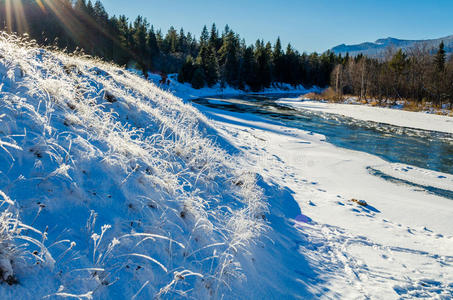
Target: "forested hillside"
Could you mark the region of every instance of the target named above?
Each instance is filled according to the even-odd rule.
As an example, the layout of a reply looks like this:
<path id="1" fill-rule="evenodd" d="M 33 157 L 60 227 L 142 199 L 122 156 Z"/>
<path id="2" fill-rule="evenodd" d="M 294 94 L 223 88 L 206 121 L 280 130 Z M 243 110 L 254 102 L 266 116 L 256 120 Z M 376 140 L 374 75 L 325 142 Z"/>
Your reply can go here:
<path id="1" fill-rule="evenodd" d="M 431 48 L 423 47 L 417 47 L 407 52 L 400 50 L 394 53 L 389 52 L 386 58 L 382 60 L 371 58 L 361 55 L 354 58 L 345 57 L 342 62 L 335 67 L 331 77 L 331 85 L 335 89 L 337 99 L 346 94 L 356 95 L 361 99 L 367 99 L 371 98 L 379 100 L 389 99 L 394 100 L 411 100 L 417 103 L 430 102 L 436 105 L 441 105 L 447 103 L 453 104 L 453 56 L 448 57 L 444 48 L 444 43 L 442 42 L 434 53 Z"/>
<path id="2" fill-rule="evenodd" d="M 0 19 L 5 30 L 11 32 L 26 33 L 40 45 L 55 46 L 70 52 L 81 51 L 117 64 L 141 70 L 146 77 L 149 72 L 160 73 L 165 78 L 168 73 L 178 73 L 179 82 L 189 82 L 195 89 L 218 84 L 246 90 L 258 91 L 268 87 L 275 83 L 284 83 L 298 85 L 326 87 L 330 85 L 335 89 L 335 98 L 339 99 L 344 95 L 356 95 L 362 99 L 393 100 L 412 100 L 416 102 L 431 102 L 439 105 L 453 101 L 453 60 L 446 55 L 443 42 L 437 50 L 428 45 L 420 45 L 407 51 L 388 48 L 385 56 L 378 59 L 364 56 L 336 55 L 330 51 L 320 54 L 299 53 L 289 43 L 285 48 L 278 37 L 273 44 L 259 39 L 252 45 L 248 45 L 244 39 L 227 25 L 221 32 L 214 23 L 209 30 L 205 25 L 198 38 L 195 34 L 172 27 L 165 33 L 151 25 L 146 18 L 139 16 L 132 22 L 125 16 L 109 16 L 101 1 L 79 0 L 38 1 L 34 0 L 10 1 L 2 1 L 0 7 Z"/>
<path id="3" fill-rule="evenodd" d="M 319 55 L 315 53 L 302 55 L 289 44 L 285 48 L 278 37 L 274 43 L 258 40 L 252 45 L 247 45 L 240 35 L 227 26 L 220 32 L 213 23 L 209 31 L 205 25 L 198 38 L 190 32 L 186 33 L 183 28 L 178 30 L 172 27 L 165 33 L 151 25 L 146 18 L 139 16 L 132 22 L 125 16 L 109 16 L 100 1 L 95 2 L 80 0 L 73 2 L 69 0 L 47 1 L 24 0 L 15 2 L 3 2 L 0 12 L 0 17 L 6 30 L 21 33 L 27 33 L 41 45 L 54 45 L 71 51 L 82 49 L 88 54 L 113 62 L 142 70 L 145 75 L 148 71 L 164 73 L 179 73 L 180 82 L 190 82 L 196 89 L 206 85 L 211 86 L 218 82 L 242 89 L 246 87 L 256 90 L 268 87 L 274 82 L 283 82 L 295 85 L 297 84 L 325 86 L 329 84 L 329 77 L 336 60 L 336 56 L 329 52 Z M 16 6 L 12 11 L 16 12 L 17 16 L 8 15 L 8 5 Z"/>

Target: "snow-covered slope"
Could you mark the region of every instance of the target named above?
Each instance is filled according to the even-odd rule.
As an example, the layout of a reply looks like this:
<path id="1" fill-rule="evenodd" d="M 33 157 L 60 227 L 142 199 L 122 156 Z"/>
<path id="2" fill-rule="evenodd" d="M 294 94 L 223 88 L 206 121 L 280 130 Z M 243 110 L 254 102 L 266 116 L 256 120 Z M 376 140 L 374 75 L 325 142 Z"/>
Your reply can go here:
<path id="1" fill-rule="evenodd" d="M 0 299 L 31 299 L 52 298 L 104 299 L 199 298 L 234 299 L 238 297 L 248 298 L 247 287 L 259 285 L 254 266 L 262 254 L 267 208 L 254 174 L 241 167 L 241 159 L 234 147 L 219 138 L 207 119 L 193 107 L 134 74 L 89 58 L 40 49 L 27 41 L 0 34 L 0 198 L 3 202 L 0 208 L 0 280 L 11 284 L 0 284 Z"/>

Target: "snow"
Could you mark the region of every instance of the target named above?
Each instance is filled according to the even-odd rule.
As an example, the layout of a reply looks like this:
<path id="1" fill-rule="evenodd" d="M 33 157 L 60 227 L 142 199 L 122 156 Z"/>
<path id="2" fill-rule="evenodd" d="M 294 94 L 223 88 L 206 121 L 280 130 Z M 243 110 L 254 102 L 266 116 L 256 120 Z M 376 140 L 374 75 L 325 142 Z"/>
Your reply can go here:
<path id="1" fill-rule="evenodd" d="M 373 107 L 362 105 L 342 104 L 330 103 L 318 101 L 302 101 L 298 99 L 282 99 L 278 101 L 281 104 L 290 106 L 297 109 L 302 109 L 334 114 L 338 114 L 364 121 L 369 121 L 405 127 L 433 131 L 449 133 L 453 133 L 453 118 L 448 116 L 438 115 L 419 112 L 414 112 L 388 108 Z"/>
<path id="2" fill-rule="evenodd" d="M 373 168 L 391 176 L 423 185 L 432 185 L 453 192 L 453 179 L 451 175 L 400 164 L 390 163 L 372 155 L 336 147 L 326 142 L 324 136 L 293 128 L 252 115 L 235 113 L 198 106 L 206 115 L 214 120 L 223 135 L 247 154 L 250 166 L 270 185 L 279 186 L 286 191 L 280 198 L 269 197 L 270 215 L 280 215 L 275 206 L 293 207 L 285 217 L 294 224 L 297 231 L 296 236 L 288 236 L 292 248 L 297 254 L 296 261 L 307 261 L 307 268 L 294 273 L 291 263 L 286 266 L 287 272 L 295 277 L 287 280 L 285 284 L 289 286 L 299 280 L 304 281 L 314 298 L 361 299 L 396 299 L 431 298 L 448 299 L 453 297 L 453 258 L 451 250 L 453 246 L 453 211 L 452 200 L 433 195 L 422 189 L 385 180 L 370 173 L 368 168 Z M 358 205 L 351 199 L 366 200 L 367 206 Z M 276 234 L 283 234 L 281 227 L 271 224 Z M 293 202 L 297 203 L 298 209 L 294 208 Z M 295 294 L 288 298 L 298 298 Z"/>
<path id="3" fill-rule="evenodd" d="M 40 49 L 24 40 L 0 33 L 0 190 L 2 199 L 0 225 L 0 266 L 4 282 L 0 286 L 0 299 L 16 299 L 67 298 L 92 299 L 209 298 L 234 299 L 258 280 L 253 268 L 244 266 L 264 255 L 261 246 L 267 227 L 265 216 L 268 210 L 256 175 L 243 169 L 241 154 L 219 137 L 207 118 L 192 106 L 128 71 L 88 58 Z"/>
<path id="4" fill-rule="evenodd" d="M 250 91 L 245 91 L 228 86 L 222 88 L 219 83 L 211 87 L 206 86 L 200 89 L 195 89 L 188 83 L 181 83 L 177 81 L 177 74 L 172 74 L 168 75 L 168 84 L 161 84 L 160 82 L 162 78 L 160 74 L 150 73 L 148 75 L 148 79 L 162 89 L 167 91 L 185 100 L 190 100 L 204 97 L 215 96 L 231 96 L 244 95 L 250 93 Z M 301 85 L 295 86 L 284 83 L 274 83 L 272 87 L 266 88 L 263 90 L 253 94 L 279 94 L 283 93 L 288 94 L 295 94 L 299 95 L 311 92 L 320 92 L 322 89 L 316 86 L 308 89 Z"/>
<path id="5" fill-rule="evenodd" d="M 326 142 L 323 136 L 251 115 L 218 110 L 187 103 L 190 99 L 218 94 L 235 95 L 244 93 L 230 88 L 221 91 L 218 87 L 195 90 L 186 84 L 177 83 L 173 74 L 164 92 L 154 84 L 130 72 L 92 59 L 40 49 L 27 42 L 1 33 L 0 38 L 0 240 L 0 265 L 4 282 L 0 286 L 0 299 L 152 299 L 311 299 L 410 299 L 418 297 L 448 299 L 453 297 L 453 217 L 452 200 L 430 193 L 421 187 L 430 186 L 453 193 L 453 176 L 402 164 L 392 164 L 372 155 L 336 147 Z M 270 89 L 262 93 L 307 93 L 309 89 L 282 87 Z M 374 175 L 371 169 L 416 185 L 399 184 Z M 210 97 L 209 102 L 227 105 L 232 99 Z M 423 113 L 414 118 L 415 125 L 421 126 Z M 158 82 L 161 76 L 150 74 L 150 81 Z M 288 105 L 298 105 L 296 100 L 285 99 Z M 351 200 L 366 201 L 366 207 Z M 438 121 L 441 129 L 450 124 Z M 385 116 L 376 110 L 376 118 Z"/>

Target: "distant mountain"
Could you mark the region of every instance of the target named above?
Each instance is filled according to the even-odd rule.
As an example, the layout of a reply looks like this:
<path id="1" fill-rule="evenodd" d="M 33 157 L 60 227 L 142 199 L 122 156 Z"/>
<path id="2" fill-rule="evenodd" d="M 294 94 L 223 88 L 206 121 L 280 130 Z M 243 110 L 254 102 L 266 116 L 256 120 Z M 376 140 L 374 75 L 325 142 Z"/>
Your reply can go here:
<path id="1" fill-rule="evenodd" d="M 372 57 L 384 57 L 388 48 L 401 49 L 407 51 L 415 47 L 426 47 L 429 49 L 433 49 L 437 48 L 442 40 L 445 45 L 445 49 L 447 53 L 453 53 L 453 35 L 445 37 L 436 39 L 424 40 L 405 40 L 393 38 L 389 37 L 384 39 L 379 39 L 374 42 L 367 42 L 355 45 L 348 45 L 342 44 L 331 49 L 334 53 L 339 54 L 345 55 L 347 53 L 352 56 L 356 56 L 361 53 L 367 56 Z"/>

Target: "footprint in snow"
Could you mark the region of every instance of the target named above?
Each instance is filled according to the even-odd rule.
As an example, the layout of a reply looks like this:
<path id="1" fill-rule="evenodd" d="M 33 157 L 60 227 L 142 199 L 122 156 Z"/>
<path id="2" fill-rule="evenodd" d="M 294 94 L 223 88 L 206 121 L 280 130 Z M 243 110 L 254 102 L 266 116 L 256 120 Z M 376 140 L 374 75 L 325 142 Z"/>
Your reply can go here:
<path id="1" fill-rule="evenodd" d="M 453 288 L 452 284 L 447 285 L 435 280 L 427 279 L 422 279 L 415 282 L 412 282 L 402 286 L 394 286 L 393 288 L 398 295 L 403 299 L 423 298 L 428 299 L 451 299 L 453 292 Z"/>

